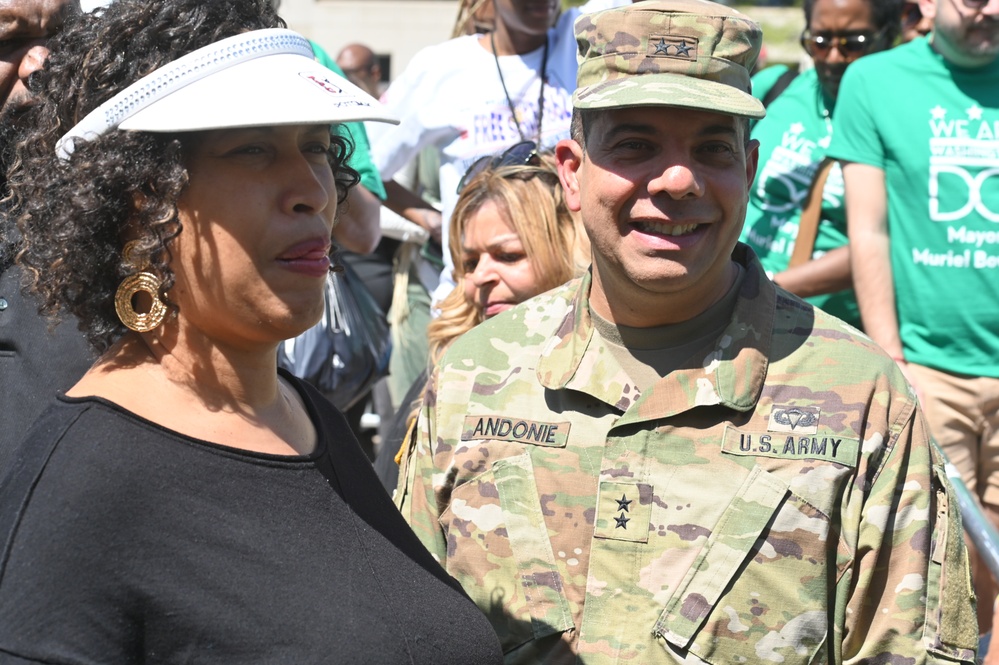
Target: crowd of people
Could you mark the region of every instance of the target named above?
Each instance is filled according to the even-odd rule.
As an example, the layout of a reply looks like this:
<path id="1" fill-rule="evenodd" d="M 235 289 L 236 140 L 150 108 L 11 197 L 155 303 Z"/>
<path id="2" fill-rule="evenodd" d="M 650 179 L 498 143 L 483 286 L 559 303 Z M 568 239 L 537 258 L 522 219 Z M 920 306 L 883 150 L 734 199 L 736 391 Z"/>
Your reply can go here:
<path id="1" fill-rule="evenodd" d="M 74 0 L 10 0 L 0 6 L 0 185 L 0 663 L 292 662 L 415 663 L 999 663 L 999 650 L 986 649 L 998 589 L 981 555 L 963 536 L 954 473 L 999 526 L 999 257 L 990 178 L 999 168 L 999 0 L 805 0 L 801 45 L 812 67 L 757 71 L 764 34 L 744 12 L 706 0 L 595 0 L 564 11 L 557 0 L 461 0 L 452 40 L 423 50 L 389 83 L 371 47 L 347 43 L 335 55 L 286 27 L 273 0 L 117 0 L 88 13 Z M 302 379 L 280 353 L 312 330 L 329 329 L 330 274 L 344 271 L 391 325 L 392 360 L 350 395 Z M 381 418 L 378 438 L 365 440 L 360 420 L 373 409 Z"/>

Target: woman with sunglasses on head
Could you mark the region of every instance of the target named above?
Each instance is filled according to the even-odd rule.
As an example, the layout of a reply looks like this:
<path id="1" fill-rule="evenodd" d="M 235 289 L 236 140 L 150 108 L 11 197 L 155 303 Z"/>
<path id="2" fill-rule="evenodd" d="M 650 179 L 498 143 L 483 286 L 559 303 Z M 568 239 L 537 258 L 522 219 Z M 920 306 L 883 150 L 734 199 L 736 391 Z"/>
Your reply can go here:
<path id="1" fill-rule="evenodd" d="M 516 156 L 514 162 L 485 165 L 480 172 L 469 177 L 459 196 L 452 219 L 449 249 L 454 262 L 456 287 L 441 303 L 440 314 L 428 327 L 431 363 L 436 362 L 451 341 L 476 325 L 564 282 L 581 273 L 589 263 L 588 242 L 577 217 L 566 207 L 556 171 L 543 157 L 534 157 L 528 164 Z"/>
<path id="2" fill-rule="evenodd" d="M 478 324 L 561 284 L 584 271 L 589 262 L 589 243 L 578 218 L 566 205 L 556 171 L 546 156 L 539 156 L 532 142 L 514 146 L 498 156 L 478 161 L 462 179 L 463 184 L 451 219 L 449 249 L 455 266 L 454 275 L 456 286 L 440 304 L 440 314 L 427 326 L 431 366 L 438 360 L 452 341 Z M 405 397 L 393 427 L 393 432 L 376 463 L 379 476 L 390 491 L 396 488 L 400 445 L 408 445 L 429 373 L 423 372 Z"/>
<path id="3" fill-rule="evenodd" d="M 276 368 L 277 346 L 314 324 L 321 316 L 333 224 L 358 175 L 344 164 L 350 148 L 332 123 L 390 119 L 374 100 L 314 61 L 307 39 L 284 28 L 269 0 L 116 0 L 99 15 L 85 14 L 52 40 L 49 64 L 32 81 L 39 97 L 9 180 L 24 247 L 18 258 L 47 312 L 71 312 L 100 358 L 76 385 L 54 400 L 25 437 L 0 487 L 0 661 L 23 663 L 501 663 L 498 641 L 483 616 L 417 541 L 380 487 L 343 419 L 313 388 Z"/>
<path id="4" fill-rule="evenodd" d="M 767 116 L 754 125 L 751 136 L 761 142 L 759 168 L 752 190 L 741 240 L 752 247 L 775 283 L 859 328 L 860 319 L 851 285 L 842 178 L 839 166 L 833 166 L 825 183 L 816 231 L 803 234 L 803 244 L 795 255 L 801 217 L 814 176 L 822 165 L 830 139 L 840 81 L 848 66 L 862 56 L 891 47 L 899 33 L 902 0 L 805 0 L 806 29 L 800 40 L 815 67 L 799 75 L 768 107 Z"/>

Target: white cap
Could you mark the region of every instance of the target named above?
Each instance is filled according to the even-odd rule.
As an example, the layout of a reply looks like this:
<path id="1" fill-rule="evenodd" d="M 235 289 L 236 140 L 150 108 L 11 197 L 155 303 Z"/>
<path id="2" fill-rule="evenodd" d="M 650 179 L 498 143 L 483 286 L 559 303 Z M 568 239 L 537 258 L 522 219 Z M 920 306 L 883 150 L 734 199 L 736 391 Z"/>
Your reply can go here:
<path id="1" fill-rule="evenodd" d="M 316 62 L 310 43 L 299 34 L 285 29 L 263 29 L 229 37 L 192 52 L 158 69 L 129 86 L 90 113 L 58 141 L 55 151 L 62 160 L 70 159 L 76 140 L 91 140 L 115 129 L 157 132 L 176 132 L 238 127 L 328 123 L 369 120 L 399 123 L 376 99 L 345 79 Z"/>

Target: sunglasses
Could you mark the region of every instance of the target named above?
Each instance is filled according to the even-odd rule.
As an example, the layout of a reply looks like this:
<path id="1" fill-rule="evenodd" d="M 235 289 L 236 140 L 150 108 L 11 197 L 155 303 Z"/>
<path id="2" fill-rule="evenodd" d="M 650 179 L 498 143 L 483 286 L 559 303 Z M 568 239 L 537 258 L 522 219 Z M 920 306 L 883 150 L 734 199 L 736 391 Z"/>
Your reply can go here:
<path id="1" fill-rule="evenodd" d="M 962 0 L 962 4 L 967 8 L 971 9 L 980 10 L 984 8 L 988 5 L 990 0 Z"/>
<path id="2" fill-rule="evenodd" d="M 863 33 L 847 35 L 839 35 L 824 33 L 812 34 L 809 30 L 805 30 L 801 37 L 801 44 L 808 54 L 814 58 L 823 59 L 827 57 L 835 47 L 844 57 L 851 58 L 858 57 L 870 51 L 882 33 L 867 34 Z"/>
<path id="3" fill-rule="evenodd" d="M 537 148 L 537 144 L 533 141 L 523 141 L 512 146 L 498 155 L 482 157 L 473 162 L 459 181 L 456 191 L 459 195 L 471 179 L 487 169 L 493 169 L 508 166 L 517 166 L 521 165 L 534 166 L 539 166 L 541 161 Z"/>

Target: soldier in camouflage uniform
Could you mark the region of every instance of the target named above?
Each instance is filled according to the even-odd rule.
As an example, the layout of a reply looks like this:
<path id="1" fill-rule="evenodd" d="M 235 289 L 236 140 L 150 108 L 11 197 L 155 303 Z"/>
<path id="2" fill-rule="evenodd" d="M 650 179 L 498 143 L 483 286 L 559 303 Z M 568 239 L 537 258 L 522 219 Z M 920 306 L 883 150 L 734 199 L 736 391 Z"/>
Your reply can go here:
<path id="1" fill-rule="evenodd" d="M 772 285 L 751 250 L 737 243 L 757 163 L 757 144 L 749 139 L 746 118 L 763 116 L 762 106 L 748 94 L 749 76 L 762 39 L 758 26 L 732 9 L 699 0 L 650 0 L 581 18 L 576 26 L 581 55 L 573 135 L 556 150 L 568 202 L 580 212 L 594 250 L 591 273 L 488 321 L 455 342 L 434 373 L 416 437 L 405 462 L 395 500 L 424 543 L 492 620 L 510 663 L 972 663 L 977 643 L 974 606 L 958 510 L 913 394 L 890 358 L 858 331 Z"/>

